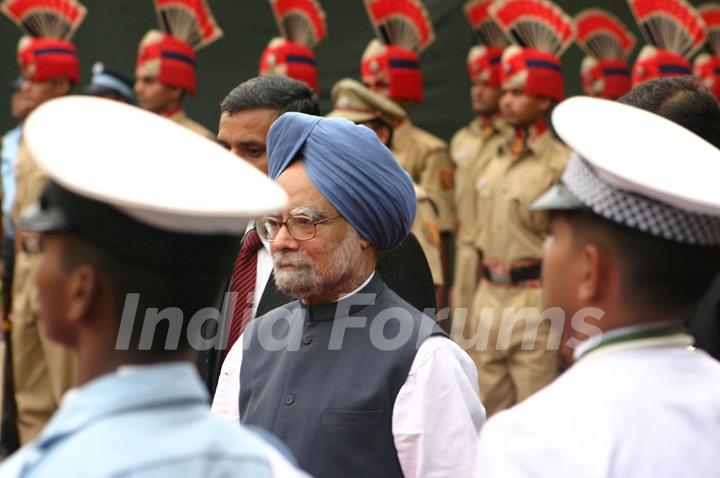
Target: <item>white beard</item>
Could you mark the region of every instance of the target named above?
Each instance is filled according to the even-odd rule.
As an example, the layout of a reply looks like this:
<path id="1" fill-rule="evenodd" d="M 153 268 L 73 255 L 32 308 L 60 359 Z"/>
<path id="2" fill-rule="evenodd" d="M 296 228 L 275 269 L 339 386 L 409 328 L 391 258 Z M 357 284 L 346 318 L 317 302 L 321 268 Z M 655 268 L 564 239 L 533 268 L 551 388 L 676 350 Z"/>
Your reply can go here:
<path id="1" fill-rule="evenodd" d="M 355 277 L 363 273 L 363 253 L 359 236 L 356 231 L 352 230 L 338 247 L 327 258 L 325 267 L 319 269 L 311 260 L 302 257 L 303 253 L 291 252 L 280 252 L 273 254 L 275 282 L 279 290 L 286 294 L 299 299 L 304 299 L 326 293 L 335 291 L 339 294 L 346 291 L 342 290 L 342 284 L 355 283 Z M 295 266 L 295 269 L 284 269 L 278 267 L 278 263 Z"/>

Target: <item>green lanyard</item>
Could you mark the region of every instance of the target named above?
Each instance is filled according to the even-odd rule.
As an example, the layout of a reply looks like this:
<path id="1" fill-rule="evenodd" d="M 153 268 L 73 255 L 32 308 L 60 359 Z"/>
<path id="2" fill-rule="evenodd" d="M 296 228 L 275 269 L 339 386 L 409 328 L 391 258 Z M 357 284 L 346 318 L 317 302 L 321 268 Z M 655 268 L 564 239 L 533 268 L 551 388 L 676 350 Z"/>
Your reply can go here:
<path id="1" fill-rule="evenodd" d="M 666 337 L 675 335 L 685 333 L 685 327 L 681 324 L 672 324 L 663 326 L 648 328 L 601 340 L 598 344 L 585 351 L 582 355 L 583 356 L 604 347 L 620 343 L 646 339 Z"/>

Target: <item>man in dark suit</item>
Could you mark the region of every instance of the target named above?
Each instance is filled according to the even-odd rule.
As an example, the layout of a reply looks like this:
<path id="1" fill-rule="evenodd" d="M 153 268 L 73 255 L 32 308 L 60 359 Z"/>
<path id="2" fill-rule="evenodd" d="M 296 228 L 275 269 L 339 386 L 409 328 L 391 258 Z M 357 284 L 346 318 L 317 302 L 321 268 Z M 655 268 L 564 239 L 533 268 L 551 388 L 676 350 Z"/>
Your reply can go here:
<path id="1" fill-rule="evenodd" d="M 234 88 L 221 103 L 221 115 L 218 130 L 218 142 L 232 152 L 266 174 L 268 173 L 266 139 L 271 125 L 282 113 L 295 112 L 319 115 L 319 106 L 312 90 L 302 82 L 281 76 L 262 76 L 247 81 Z M 249 227 L 235 265 L 234 271 L 227 290 L 234 295 L 234 308 L 224 304 L 222 322 L 226 330 L 226 334 L 209 331 L 204 335 L 217 337 L 218 345 L 198 354 L 198 368 L 211 393 L 215 391 L 223 360 L 232 345 L 236 341 L 247 322 L 294 300 L 277 289 L 272 272 L 272 260 L 268 245 L 259 241 L 253 228 Z M 418 309 L 432 316 L 436 307 L 432 275 L 421 247 L 416 238 L 411 235 L 397 249 L 379 255 L 377 269 L 383 280 L 399 295 Z"/>

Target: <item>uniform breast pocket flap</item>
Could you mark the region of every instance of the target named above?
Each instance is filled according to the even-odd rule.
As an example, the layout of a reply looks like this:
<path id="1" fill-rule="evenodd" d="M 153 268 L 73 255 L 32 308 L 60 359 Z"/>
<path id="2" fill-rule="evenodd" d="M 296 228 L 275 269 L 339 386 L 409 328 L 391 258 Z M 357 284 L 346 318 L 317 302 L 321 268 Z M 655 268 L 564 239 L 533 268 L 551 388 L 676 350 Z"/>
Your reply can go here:
<path id="1" fill-rule="evenodd" d="M 530 208 L 535 201 L 544 191 L 539 192 L 533 191 L 522 191 L 520 192 L 515 192 L 511 195 L 511 199 L 515 207 L 517 218 L 524 226 L 533 231 L 540 234 L 546 234 L 549 227 L 549 213 L 545 211 L 532 211 Z"/>
<path id="2" fill-rule="evenodd" d="M 331 409 L 326 409 L 323 413 L 321 421 L 322 425 L 337 427 L 351 427 L 355 428 L 362 427 L 376 427 L 381 425 L 383 420 L 384 414 L 384 410 L 353 410 Z"/>

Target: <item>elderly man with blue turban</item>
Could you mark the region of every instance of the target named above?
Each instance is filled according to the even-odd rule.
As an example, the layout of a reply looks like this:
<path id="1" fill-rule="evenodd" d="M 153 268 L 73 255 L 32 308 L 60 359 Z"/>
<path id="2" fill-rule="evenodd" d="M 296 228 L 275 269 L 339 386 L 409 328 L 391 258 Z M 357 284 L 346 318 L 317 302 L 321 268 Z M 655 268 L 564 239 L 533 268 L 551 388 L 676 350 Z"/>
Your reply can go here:
<path id="1" fill-rule="evenodd" d="M 486 415 L 478 397 L 475 366 L 466 354 L 433 322 L 387 287 L 375 271 L 377 253 L 397 247 L 408 234 L 415 215 L 416 200 L 412 181 L 372 130 L 343 119 L 330 119 L 288 112 L 275 121 L 268 135 L 269 175 L 288 193 L 289 203 L 284 213 L 260 218 L 255 222 L 260 238 L 270 241 L 277 287 L 298 300 L 254 320 L 244 333 L 240 372 L 239 412 L 242 423 L 262 428 L 278 436 L 298 460 L 299 466 L 315 477 L 360 476 L 404 477 L 435 476 L 469 476 L 475 456 L 475 440 Z"/>

